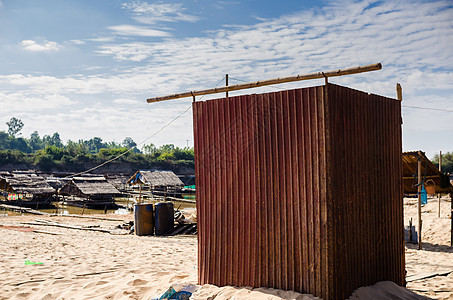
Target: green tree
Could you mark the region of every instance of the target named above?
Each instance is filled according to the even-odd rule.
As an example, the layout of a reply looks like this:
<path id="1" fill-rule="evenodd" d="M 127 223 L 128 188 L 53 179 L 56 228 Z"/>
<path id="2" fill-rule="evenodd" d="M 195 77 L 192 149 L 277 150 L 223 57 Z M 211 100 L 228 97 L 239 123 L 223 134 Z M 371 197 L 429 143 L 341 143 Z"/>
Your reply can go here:
<path id="1" fill-rule="evenodd" d="M 85 141 L 85 145 L 87 146 L 90 153 L 98 153 L 100 149 L 105 148 L 107 148 L 107 145 L 103 143 L 101 138 L 97 137 L 95 137 L 87 141 Z"/>
<path id="2" fill-rule="evenodd" d="M 9 149 L 10 149 L 10 145 L 11 137 L 10 135 L 3 131 L 0 131 L 0 149 L 4 150 Z"/>
<path id="3" fill-rule="evenodd" d="M 148 145 L 144 145 L 142 148 L 142 151 L 143 153 L 148 155 L 152 155 L 154 156 L 158 151 L 157 147 L 152 143 Z"/>
<path id="4" fill-rule="evenodd" d="M 176 147 L 174 151 L 174 156 L 176 160 L 194 160 L 194 149 L 192 148 L 187 148 L 189 147 L 182 148 Z"/>
<path id="5" fill-rule="evenodd" d="M 8 134 L 11 136 L 15 137 L 15 135 L 21 131 L 24 125 L 22 121 L 21 120 L 14 117 L 12 117 L 9 122 L 6 122 L 6 123 L 8 127 Z"/>
<path id="6" fill-rule="evenodd" d="M 9 148 L 12 149 L 16 149 L 20 151 L 25 153 L 29 153 L 32 152 L 31 148 L 30 148 L 24 138 L 12 138 L 10 142 L 10 144 Z"/>
<path id="7" fill-rule="evenodd" d="M 30 139 L 28 140 L 28 144 L 30 148 L 31 148 L 33 152 L 44 148 L 42 139 L 40 137 L 37 131 L 35 131 L 30 135 Z"/>
<path id="8" fill-rule="evenodd" d="M 123 147 L 125 147 L 129 149 L 136 146 L 137 145 L 134 140 L 130 137 L 126 137 L 123 141 L 122 143 Z"/>

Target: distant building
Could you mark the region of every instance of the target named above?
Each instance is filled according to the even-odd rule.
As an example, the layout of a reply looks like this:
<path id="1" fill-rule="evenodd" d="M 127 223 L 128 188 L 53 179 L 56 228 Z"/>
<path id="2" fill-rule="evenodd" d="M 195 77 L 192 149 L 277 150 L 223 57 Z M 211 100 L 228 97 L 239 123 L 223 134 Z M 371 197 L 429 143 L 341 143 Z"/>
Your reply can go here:
<path id="1" fill-rule="evenodd" d="M 65 196 L 69 196 L 69 198 L 64 198 L 65 202 L 70 205 L 80 206 L 101 207 L 114 205 L 114 196 L 121 194 L 116 188 L 103 177 L 74 177 L 59 190 L 59 195 Z"/>

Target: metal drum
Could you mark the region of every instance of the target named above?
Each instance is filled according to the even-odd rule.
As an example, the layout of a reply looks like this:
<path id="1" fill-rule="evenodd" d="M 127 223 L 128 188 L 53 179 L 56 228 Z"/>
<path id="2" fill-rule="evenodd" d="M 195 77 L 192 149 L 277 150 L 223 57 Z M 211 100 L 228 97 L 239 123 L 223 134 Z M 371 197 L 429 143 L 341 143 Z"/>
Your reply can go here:
<path id="1" fill-rule="evenodd" d="M 174 227 L 174 207 L 173 203 L 169 202 L 161 202 L 155 204 L 155 235 L 164 235 L 170 232 Z"/>
<path id="2" fill-rule="evenodd" d="M 134 206 L 134 217 L 135 221 L 134 225 L 135 229 L 135 234 L 139 236 L 153 235 L 154 231 L 154 223 L 153 204 L 149 204 L 138 204 Z"/>

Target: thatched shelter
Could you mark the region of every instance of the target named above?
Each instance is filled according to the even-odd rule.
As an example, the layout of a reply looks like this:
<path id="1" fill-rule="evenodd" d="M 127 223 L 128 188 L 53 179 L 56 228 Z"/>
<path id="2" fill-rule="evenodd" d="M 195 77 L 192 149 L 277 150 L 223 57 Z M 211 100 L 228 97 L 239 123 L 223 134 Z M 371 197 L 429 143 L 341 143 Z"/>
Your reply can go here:
<path id="1" fill-rule="evenodd" d="M 184 183 L 180 180 L 178 176 L 171 171 L 158 171 L 138 170 L 126 183 L 133 185 L 140 184 L 145 185 L 156 188 L 157 187 L 183 187 Z"/>
<path id="2" fill-rule="evenodd" d="M 71 196 L 63 200 L 69 204 L 78 205 L 100 206 L 111 205 L 114 203 L 114 196 L 121 193 L 103 177 L 74 177 L 59 190 L 59 195 L 66 196 Z"/>
<path id="3" fill-rule="evenodd" d="M 14 200 L 19 200 L 23 202 L 35 203 L 40 202 L 49 202 L 53 200 L 56 194 L 56 190 L 47 183 L 45 178 L 32 173 L 24 174 L 7 174 L 3 173 L 0 178 L 0 190 L 5 194 L 16 195 L 18 196 Z"/>
<path id="4" fill-rule="evenodd" d="M 130 175 L 120 174 L 107 174 L 109 175 L 105 175 L 106 180 L 119 190 L 123 190 L 126 188 L 127 182 L 130 177 Z"/>
<path id="5" fill-rule="evenodd" d="M 435 193 L 452 193 L 453 189 L 448 176 L 439 171 L 437 167 L 427 158 L 424 152 L 420 151 L 413 151 L 411 152 L 404 152 L 402 157 L 403 161 L 403 189 L 405 194 L 417 194 L 418 172 L 418 161 L 421 161 L 421 175 L 423 180 L 429 184 L 435 183 Z"/>

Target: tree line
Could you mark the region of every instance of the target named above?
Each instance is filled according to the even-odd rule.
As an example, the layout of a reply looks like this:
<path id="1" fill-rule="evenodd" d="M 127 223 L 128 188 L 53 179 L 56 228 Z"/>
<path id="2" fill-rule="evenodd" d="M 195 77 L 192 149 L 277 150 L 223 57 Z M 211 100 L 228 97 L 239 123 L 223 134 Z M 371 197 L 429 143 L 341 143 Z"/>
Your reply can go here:
<path id="1" fill-rule="evenodd" d="M 136 147 L 137 145 L 131 137 L 126 137 L 121 143 L 113 142 L 105 142 L 99 137 L 94 137 L 88 140 L 68 141 L 64 144 L 58 132 L 51 135 L 45 135 L 41 137 L 37 131 L 34 131 L 29 138 L 17 137 L 24 126 L 21 120 L 13 117 L 7 124 L 8 128 L 8 132 L 0 131 L 0 164 L 20 164 L 22 163 L 34 165 L 42 170 L 50 170 L 54 169 L 61 170 L 77 169 L 77 165 L 90 164 L 97 164 L 116 157 L 122 155 L 115 163 L 127 162 L 143 166 L 149 166 L 156 164 L 171 166 L 181 166 L 194 167 L 194 149 L 188 147 L 182 148 L 176 147 L 172 144 L 163 145 L 158 147 L 153 144 L 144 145 L 141 150 Z"/>

